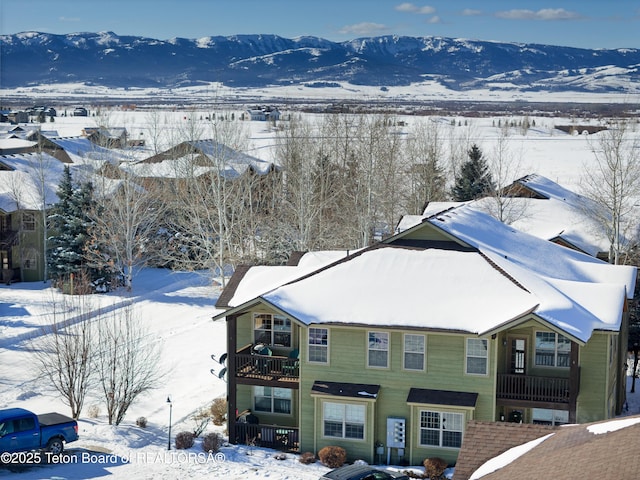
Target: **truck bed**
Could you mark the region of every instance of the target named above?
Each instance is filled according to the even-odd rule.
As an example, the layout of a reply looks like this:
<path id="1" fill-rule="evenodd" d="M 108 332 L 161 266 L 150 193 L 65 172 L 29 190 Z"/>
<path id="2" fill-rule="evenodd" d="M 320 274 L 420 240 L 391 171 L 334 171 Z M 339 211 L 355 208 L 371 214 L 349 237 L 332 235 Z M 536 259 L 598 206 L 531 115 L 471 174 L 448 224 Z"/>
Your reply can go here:
<path id="1" fill-rule="evenodd" d="M 49 426 L 56 425 L 64 423 L 73 422 L 74 420 L 67 416 L 63 415 L 59 413 L 53 412 L 49 413 L 37 415 L 39 422 L 41 426 Z"/>

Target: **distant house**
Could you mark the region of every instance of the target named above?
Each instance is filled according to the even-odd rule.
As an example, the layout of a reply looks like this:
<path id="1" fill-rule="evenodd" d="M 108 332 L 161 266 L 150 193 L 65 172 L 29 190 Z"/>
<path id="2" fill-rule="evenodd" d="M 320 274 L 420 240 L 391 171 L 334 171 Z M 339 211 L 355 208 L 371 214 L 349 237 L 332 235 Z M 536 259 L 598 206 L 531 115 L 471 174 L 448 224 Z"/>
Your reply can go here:
<path id="1" fill-rule="evenodd" d="M 86 108 L 82 107 L 76 107 L 73 111 L 73 116 L 88 116 L 88 111 Z"/>
<path id="2" fill-rule="evenodd" d="M 23 111 L 19 110 L 21 111 L 12 111 L 8 113 L 7 117 L 8 121 L 12 124 L 27 123 L 29 120 L 29 116 L 27 112 Z"/>
<path id="3" fill-rule="evenodd" d="M 92 143 L 105 148 L 126 148 L 128 145 L 128 133 L 126 128 L 122 127 L 113 128 L 99 127 L 85 127 L 83 130 L 83 135 L 87 137 Z"/>
<path id="4" fill-rule="evenodd" d="M 416 463 L 435 455 L 455 464 L 470 421 L 561 424 L 589 422 L 611 418 L 621 411 L 625 400 L 625 370 L 629 308 L 636 281 L 636 267 L 613 265 L 516 230 L 465 204 L 426 219 L 371 247 L 353 252 L 320 252 L 296 257 L 295 265 L 276 267 L 258 266 L 238 269 L 215 305 L 226 310 L 213 319 L 227 318 L 227 369 L 230 442 L 253 441 L 260 445 L 300 451 L 315 451 L 330 444 L 344 447 L 350 460 L 375 461 L 376 444 L 381 441 L 390 461 Z M 250 409 L 260 418 L 258 425 L 246 425 L 234 412 Z"/>
<path id="5" fill-rule="evenodd" d="M 277 108 L 273 107 L 253 107 L 255 108 L 248 109 L 246 113 L 251 121 L 269 121 L 274 122 L 280 120 L 280 112 Z"/>

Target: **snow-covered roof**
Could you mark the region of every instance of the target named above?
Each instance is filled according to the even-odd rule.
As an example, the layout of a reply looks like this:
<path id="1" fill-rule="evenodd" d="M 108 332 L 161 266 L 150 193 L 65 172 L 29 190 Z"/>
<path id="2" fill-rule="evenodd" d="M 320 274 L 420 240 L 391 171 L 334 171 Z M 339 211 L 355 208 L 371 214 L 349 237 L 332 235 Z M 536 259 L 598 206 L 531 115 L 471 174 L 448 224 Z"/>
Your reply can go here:
<path id="1" fill-rule="evenodd" d="M 514 197 L 502 199 L 508 211 L 505 222 L 518 229 L 545 240 L 560 239 L 590 255 L 595 256 L 599 253 L 608 251 L 610 244 L 607 233 L 601 224 L 595 221 L 591 212 L 597 211 L 601 208 L 588 198 L 573 192 L 539 174 L 531 174 L 514 182 L 539 194 L 542 198 Z M 422 215 L 410 215 L 403 217 L 396 228 L 396 232 L 401 232 L 419 223 L 425 218 L 464 204 L 489 214 L 496 210 L 496 198 L 486 197 L 474 201 L 464 202 L 432 202 L 427 205 Z"/>
<path id="2" fill-rule="evenodd" d="M 67 153 L 74 163 L 82 163 L 88 160 L 103 162 L 107 161 L 113 163 L 131 160 L 127 157 L 125 157 L 117 151 L 98 146 L 85 137 L 55 137 L 47 139 Z"/>
<path id="3" fill-rule="evenodd" d="M 279 169 L 274 163 L 265 161 L 233 149 L 212 139 L 184 142 L 192 149 L 198 151 L 207 158 L 209 164 L 204 164 L 192 154 L 186 153 L 176 157 L 172 154 L 164 153 L 161 160 L 156 160 L 157 156 L 137 164 L 131 168 L 137 175 L 149 177 L 176 178 L 182 178 L 198 176 L 208 173 L 221 174 L 224 179 L 232 180 L 242 175 L 250 168 L 260 176 L 269 173 L 272 168 Z M 169 151 L 186 151 L 180 144 Z"/>
<path id="4" fill-rule="evenodd" d="M 305 324 L 339 323 L 457 330 L 485 334 L 504 328 L 514 321 L 529 318 L 531 313 L 579 342 L 586 342 L 596 330 L 618 331 L 627 295 L 632 296 L 636 272 L 635 267 L 615 266 L 581 253 L 518 231 L 471 207 L 464 205 L 427 220 L 413 229 L 435 229 L 456 240 L 447 247 L 432 245 L 428 248 L 401 247 L 402 234 L 385 240 L 385 244 L 358 252 L 324 268 L 314 270 L 295 267 L 253 267 L 243 278 L 228 306 L 241 309 L 256 301 L 265 301 Z"/>
<path id="5" fill-rule="evenodd" d="M 30 153 L 26 154 L 4 155 L 0 156 L 0 163 L 5 167 L 0 169 L 0 210 L 8 213 L 20 210 L 42 210 L 43 205 L 49 205 L 57 202 L 58 198 L 56 192 L 65 166 L 55 158 L 45 153 Z M 44 182 L 40 179 L 44 176 Z"/>

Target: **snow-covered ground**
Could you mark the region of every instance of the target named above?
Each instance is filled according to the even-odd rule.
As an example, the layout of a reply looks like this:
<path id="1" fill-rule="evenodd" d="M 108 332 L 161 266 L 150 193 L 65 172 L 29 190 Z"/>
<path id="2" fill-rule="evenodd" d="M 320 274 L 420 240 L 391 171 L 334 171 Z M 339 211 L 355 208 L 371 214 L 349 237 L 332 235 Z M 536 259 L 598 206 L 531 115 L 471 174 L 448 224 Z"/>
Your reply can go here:
<path id="1" fill-rule="evenodd" d="M 150 340 L 160 342 L 163 354 L 159 367 L 164 379 L 158 388 L 144 395 L 131 407 L 123 423 L 119 427 L 108 426 L 103 410 L 97 418 L 87 418 L 88 406 L 100 404 L 98 398 L 90 398 L 80 421 L 80 440 L 67 447 L 76 454 L 67 458 L 71 463 L 56 465 L 40 465 L 13 472 L 0 467 L 0 478 L 13 477 L 26 480 L 39 479 L 81 479 L 107 477 L 115 479 L 159 479 L 201 478 L 295 480 L 316 479 L 328 469 L 319 464 L 302 466 L 291 453 L 283 460 L 277 460 L 272 450 L 239 446 L 224 446 L 217 457 L 205 455 L 198 443 L 189 451 L 167 450 L 170 408 L 166 400 L 169 395 L 172 400 L 172 434 L 195 427 L 191 416 L 216 398 L 225 395 L 226 384 L 209 372 L 221 367 L 210 359 L 212 354 L 218 356 L 226 351 L 226 328 L 223 322 L 213 322 L 210 318 L 218 312 L 214 306 L 220 290 L 207 275 L 144 268 L 134 277 L 132 293 L 139 317 L 151 333 Z M 56 393 L 39 377 L 30 347 L 34 339 L 43 334 L 42 327 L 50 322 L 51 300 L 60 295 L 44 282 L 0 285 L 0 409 L 19 406 L 41 413 L 52 411 L 68 413 L 68 409 Z M 566 135 L 552 129 L 554 124 L 568 124 L 571 119 L 535 118 L 536 125 L 523 136 L 514 129 L 509 148 L 522 160 L 519 175 L 537 173 L 579 192 L 580 173 L 593 160 L 592 143 L 596 137 Z M 273 133 L 265 122 L 247 122 L 251 128 L 252 155 L 273 161 Z M 489 155 L 499 135 L 492 118 L 474 119 L 472 139 Z M 144 112 L 123 113 L 113 111 L 110 126 L 126 126 L 134 138 L 147 131 L 146 122 L 149 114 Z M 42 128 L 57 129 L 61 135 L 79 135 L 83 126 L 95 122 L 94 118 L 62 117 Z M 123 291 L 92 297 L 96 309 L 117 308 L 130 298 Z M 629 394 L 629 409 L 625 414 L 640 414 L 640 393 Z M 147 417 L 148 427 L 144 430 L 136 426 L 134 421 L 141 416 Z M 188 121 L 184 112 L 175 115 L 175 122 Z M 447 126 L 451 119 L 433 118 Z M 211 430 L 223 431 L 223 427 L 210 426 Z M 408 116 L 409 127 L 417 119 Z"/>

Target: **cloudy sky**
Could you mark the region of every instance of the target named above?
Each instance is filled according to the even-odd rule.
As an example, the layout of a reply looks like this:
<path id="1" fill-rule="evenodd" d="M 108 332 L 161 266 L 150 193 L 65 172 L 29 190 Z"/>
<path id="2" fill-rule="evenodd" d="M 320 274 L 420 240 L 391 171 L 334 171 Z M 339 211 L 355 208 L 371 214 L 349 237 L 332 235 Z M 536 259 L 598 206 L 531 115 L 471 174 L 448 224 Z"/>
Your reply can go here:
<path id="1" fill-rule="evenodd" d="M 432 0 L 425 3 L 387 0 L 0 0 L 0 35 L 30 31 L 58 33 L 112 31 L 120 35 L 137 35 L 165 40 L 176 37 L 197 38 L 206 36 L 242 34 L 274 34 L 290 38 L 306 35 L 316 36 L 336 41 L 379 35 L 438 36 L 512 42 L 536 43 L 591 48 L 640 48 L 640 3 L 636 0 L 574 0 L 570 1 L 548 0 Z"/>

